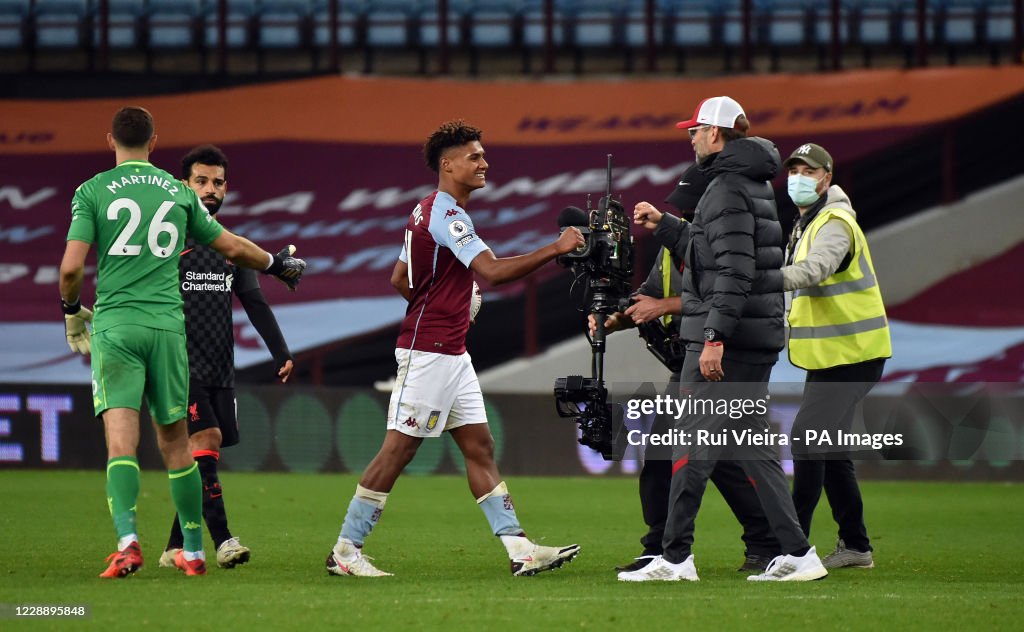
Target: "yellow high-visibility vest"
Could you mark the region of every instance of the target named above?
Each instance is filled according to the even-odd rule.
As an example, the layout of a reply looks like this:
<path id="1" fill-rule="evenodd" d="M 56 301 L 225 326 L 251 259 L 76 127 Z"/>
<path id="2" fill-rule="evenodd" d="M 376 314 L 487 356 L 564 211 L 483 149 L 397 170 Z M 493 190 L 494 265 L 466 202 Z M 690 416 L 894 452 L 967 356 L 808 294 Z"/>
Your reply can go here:
<path id="1" fill-rule="evenodd" d="M 805 259 L 818 232 L 832 218 L 845 222 L 853 236 L 852 260 L 846 270 L 834 274 L 818 285 L 794 291 L 789 320 L 789 358 L 793 365 L 809 370 L 817 370 L 891 357 L 892 353 L 888 322 L 865 236 L 850 213 L 840 208 L 825 208 L 806 227 L 793 260 L 795 264 Z"/>
<path id="2" fill-rule="evenodd" d="M 671 291 L 671 275 L 673 264 L 670 251 L 666 248 L 662 246 L 662 271 L 663 297 L 667 298 L 673 295 Z M 667 327 L 674 318 L 673 314 L 665 314 L 662 318 L 663 324 Z"/>

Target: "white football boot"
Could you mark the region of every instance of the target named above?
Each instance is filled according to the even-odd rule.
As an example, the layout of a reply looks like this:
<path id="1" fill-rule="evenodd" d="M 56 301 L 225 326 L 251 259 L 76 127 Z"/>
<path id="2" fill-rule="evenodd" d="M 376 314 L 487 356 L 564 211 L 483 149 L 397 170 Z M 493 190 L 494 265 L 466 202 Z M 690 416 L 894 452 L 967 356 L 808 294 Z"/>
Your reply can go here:
<path id="1" fill-rule="evenodd" d="M 173 548 L 164 551 L 159 558 L 158 566 L 162 568 L 176 568 L 175 559 L 177 552 L 183 550 L 180 548 Z"/>
<path id="2" fill-rule="evenodd" d="M 330 574 L 343 576 L 374 577 L 392 576 L 393 574 L 378 569 L 370 562 L 370 558 L 362 554 L 361 548 L 356 546 L 350 540 L 341 540 L 332 550 L 326 560 L 326 569 Z"/>
<path id="3" fill-rule="evenodd" d="M 564 547 L 556 547 L 544 546 L 531 542 L 530 546 L 519 554 L 511 558 L 510 562 L 512 575 L 517 576 L 531 576 L 541 572 L 555 569 L 574 559 L 580 553 L 580 546 L 576 544 L 569 545 Z"/>

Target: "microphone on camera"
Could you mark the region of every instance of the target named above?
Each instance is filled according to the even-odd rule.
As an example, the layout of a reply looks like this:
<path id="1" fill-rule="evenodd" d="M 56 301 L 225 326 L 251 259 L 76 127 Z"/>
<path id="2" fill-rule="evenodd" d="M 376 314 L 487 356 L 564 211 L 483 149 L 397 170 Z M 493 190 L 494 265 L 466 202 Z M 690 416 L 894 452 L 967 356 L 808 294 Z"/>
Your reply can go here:
<path id="1" fill-rule="evenodd" d="M 585 227 L 589 226 L 589 217 L 587 213 L 578 207 L 573 206 L 569 206 L 562 209 L 559 214 L 557 220 L 559 228 L 573 227 Z"/>

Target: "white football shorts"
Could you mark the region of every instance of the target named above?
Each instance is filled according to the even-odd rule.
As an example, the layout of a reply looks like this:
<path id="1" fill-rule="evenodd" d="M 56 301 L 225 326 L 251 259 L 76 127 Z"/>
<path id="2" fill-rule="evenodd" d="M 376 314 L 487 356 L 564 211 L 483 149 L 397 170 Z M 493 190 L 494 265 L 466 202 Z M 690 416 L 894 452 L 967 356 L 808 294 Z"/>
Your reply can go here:
<path id="1" fill-rule="evenodd" d="M 413 437 L 439 437 L 442 432 L 470 424 L 488 423 L 480 386 L 469 354 L 449 355 L 397 348 L 395 354 L 397 365 L 396 382 L 391 396 L 387 419 L 387 429 L 396 430 Z"/>

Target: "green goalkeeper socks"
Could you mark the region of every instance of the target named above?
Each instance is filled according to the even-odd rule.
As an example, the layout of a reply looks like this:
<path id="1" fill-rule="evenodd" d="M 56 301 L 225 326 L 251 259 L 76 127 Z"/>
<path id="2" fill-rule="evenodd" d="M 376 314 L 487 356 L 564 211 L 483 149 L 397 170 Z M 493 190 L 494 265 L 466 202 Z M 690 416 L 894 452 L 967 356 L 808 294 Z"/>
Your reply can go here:
<path id="1" fill-rule="evenodd" d="M 189 467 L 178 470 L 169 470 L 168 475 L 170 480 L 171 494 L 178 514 L 179 522 L 183 536 L 183 550 L 191 552 L 199 552 L 203 550 L 202 543 L 202 483 L 197 464 L 193 463 Z"/>
<path id="2" fill-rule="evenodd" d="M 140 473 L 137 458 L 130 456 L 121 456 L 109 460 L 107 466 L 107 476 L 106 493 L 108 506 L 118 537 L 122 538 L 136 533 L 136 505 L 140 487 Z"/>

